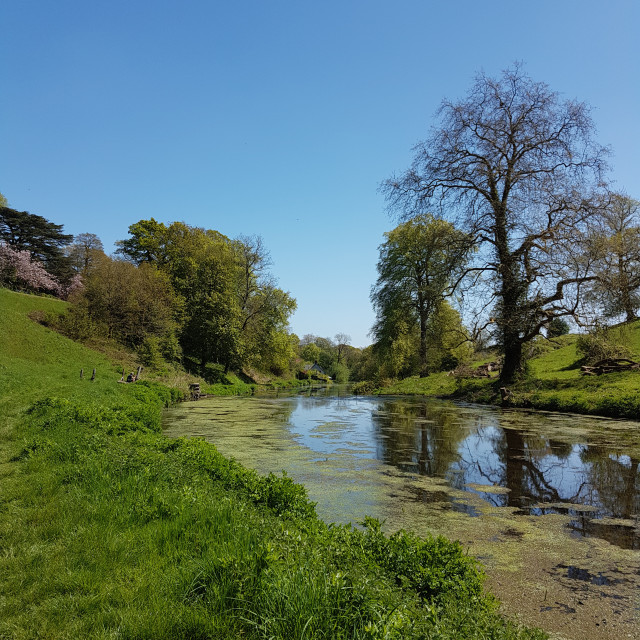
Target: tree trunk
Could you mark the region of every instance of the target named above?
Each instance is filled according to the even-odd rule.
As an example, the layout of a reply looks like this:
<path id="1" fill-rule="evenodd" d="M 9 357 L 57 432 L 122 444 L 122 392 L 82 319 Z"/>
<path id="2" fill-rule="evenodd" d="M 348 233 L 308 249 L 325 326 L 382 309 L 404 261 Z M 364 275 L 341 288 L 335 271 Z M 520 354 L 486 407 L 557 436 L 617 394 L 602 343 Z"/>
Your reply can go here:
<path id="1" fill-rule="evenodd" d="M 625 322 L 628 323 L 633 322 L 636 318 L 635 311 L 634 307 L 632 303 L 631 296 L 628 289 L 624 291 L 623 301 L 626 318 Z"/>
<path id="2" fill-rule="evenodd" d="M 428 353 L 427 342 L 427 313 L 423 309 L 420 313 L 420 342 L 419 347 L 420 369 L 420 376 L 425 378 L 428 374 L 427 369 L 427 357 Z"/>
<path id="3" fill-rule="evenodd" d="M 508 384 L 512 383 L 517 375 L 522 369 L 522 343 L 521 332 L 523 328 L 521 325 L 524 321 L 521 305 L 523 285 L 515 272 L 517 267 L 511 268 L 513 263 L 505 263 L 503 267 L 502 275 L 503 283 L 501 294 L 502 299 L 501 310 L 499 321 L 501 332 L 504 361 L 501 374 L 501 381 Z"/>
<path id="4" fill-rule="evenodd" d="M 522 344 L 518 336 L 504 335 L 504 361 L 500 378 L 503 383 L 509 384 L 513 382 L 517 375 L 522 369 Z M 513 332 L 509 331 L 504 333 L 512 334 Z"/>
<path id="5" fill-rule="evenodd" d="M 501 283 L 499 295 L 500 301 L 500 307 L 498 323 L 501 335 L 504 360 L 500 378 L 503 383 L 509 384 L 513 382 L 517 374 L 522 369 L 522 343 L 520 335 L 522 318 L 521 304 L 526 287 L 519 274 L 519 266 L 510 249 L 508 237 L 506 209 L 503 201 L 494 205 L 495 235 L 495 245 L 499 266 L 499 276 Z"/>

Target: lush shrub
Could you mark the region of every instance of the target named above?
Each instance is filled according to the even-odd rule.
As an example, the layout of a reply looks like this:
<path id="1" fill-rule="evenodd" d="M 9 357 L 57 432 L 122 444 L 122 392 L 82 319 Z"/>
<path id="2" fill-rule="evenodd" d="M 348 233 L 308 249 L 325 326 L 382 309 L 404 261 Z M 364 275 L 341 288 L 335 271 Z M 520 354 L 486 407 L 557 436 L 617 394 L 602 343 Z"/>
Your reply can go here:
<path id="1" fill-rule="evenodd" d="M 60 319 L 59 328 L 60 332 L 73 340 L 82 341 L 97 337 L 105 337 L 108 333 L 106 325 L 92 318 L 89 313 L 87 305 L 85 300 L 79 298 Z"/>
<path id="2" fill-rule="evenodd" d="M 569 325 L 566 321 L 561 318 L 554 318 L 547 327 L 547 336 L 551 338 L 560 336 L 568 334 L 570 329 Z"/>
<path id="3" fill-rule="evenodd" d="M 364 523 L 366 528 L 363 547 L 366 552 L 376 563 L 393 576 L 400 586 L 413 590 L 424 600 L 440 604 L 452 598 L 464 601 L 476 601 L 479 606 L 489 606 L 493 601 L 483 595 L 484 576 L 476 560 L 465 554 L 460 543 L 447 540 L 443 536 L 421 538 L 411 532 L 399 531 L 387 537 L 382 533 L 380 522 L 374 519 L 367 518 Z"/>
<path id="4" fill-rule="evenodd" d="M 146 367 L 157 369 L 161 368 L 163 366 L 164 362 L 160 345 L 160 339 L 156 336 L 146 336 L 140 346 L 138 347 L 137 352 L 141 362 Z"/>
<path id="5" fill-rule="evenodd" d="M 208 363 L 206 366 L 202 375 L 206 382 L 210 384 L 221 384 L 226 385 L 232 383 L 225 373 L 225 368 L 223 365 L 214 363 Z"/>
<path id="6" fill-rule="evenodd" d="M 583 357 L 586 363 L 591 364 L 609 358 L 629 358 L 631 354 L 629 349 L 624 343 L 621 336 L 615 337 L 606 329 L 600 328 L 596 328 L 593 332 L 579 336 L 576 345 L 577 350 Z"/>
<path id="7" fill-rule="evenodd" d="M 339 384 L 346 384 L 349 380 L 349 369 L 343 364 L 334 364 L 330 371 L 332 379 Z"/>
<path id="8" fill-rule="evenodd" d="M 202 388 L 203 393 L 208 395 L 223 396 L 233 396 L 252 395 L 258 385 L 245 383 L 237 379 L 229 384 L 223 384 L 221 383 L 208 385 Z"/>
<path id="9" fill-rule="evenodd" d="M 352 393 L 356 395 L 370 395 L 375 391 L 376 387 L 375 383 L 372 381 L 366 380 L 354 384 L 351 389 Z"/>

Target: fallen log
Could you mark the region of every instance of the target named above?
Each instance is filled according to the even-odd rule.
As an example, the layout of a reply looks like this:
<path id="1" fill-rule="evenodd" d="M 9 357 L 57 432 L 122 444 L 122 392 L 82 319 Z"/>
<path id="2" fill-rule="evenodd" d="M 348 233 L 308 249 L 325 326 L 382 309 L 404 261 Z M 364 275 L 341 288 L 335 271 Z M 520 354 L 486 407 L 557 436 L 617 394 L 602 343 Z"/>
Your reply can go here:
<path id="1" fill-rule="evenodd" d="M 608 373 L 635 370 L 640 369 L 640 363 L 639 363 L 627 358 L 607 358 L 590 365 L 585 365 L 581 366 L 581 375 L 600 375 Z"/>

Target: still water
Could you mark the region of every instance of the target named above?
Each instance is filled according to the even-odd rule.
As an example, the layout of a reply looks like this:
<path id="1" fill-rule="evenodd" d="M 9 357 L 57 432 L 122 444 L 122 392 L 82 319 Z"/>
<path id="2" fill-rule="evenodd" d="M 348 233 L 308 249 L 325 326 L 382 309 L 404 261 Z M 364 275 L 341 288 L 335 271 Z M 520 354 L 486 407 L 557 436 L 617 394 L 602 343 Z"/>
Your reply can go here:
<path id="1" fill-rule="evenodd" d="M 527 622 L 560 630 L 567 637 L 640 637 L 638 624 L 640 572 L 640 423 L 577 416 L 520 411 L 413 398 L 371 398 L 320 392 L 278 397 L 216 398 L 181 405 L 166 412 L 165 435 L 201 437 L 215 444 L 222 453 L 264 473 L 284 471 L 306 487 L 319 515 L 327 521 L 359 523 L 366 514 L 384 520 L 387 530 L 410 529 L 420 533 L 441 533 L 461 542 L 486 565 L 492 588 L 508 605 L 512 600 Z M 524 594 L 529 601 L 524 609 L 521 600 Z M 589 613 L 580 610 L 589 602 Z"/>

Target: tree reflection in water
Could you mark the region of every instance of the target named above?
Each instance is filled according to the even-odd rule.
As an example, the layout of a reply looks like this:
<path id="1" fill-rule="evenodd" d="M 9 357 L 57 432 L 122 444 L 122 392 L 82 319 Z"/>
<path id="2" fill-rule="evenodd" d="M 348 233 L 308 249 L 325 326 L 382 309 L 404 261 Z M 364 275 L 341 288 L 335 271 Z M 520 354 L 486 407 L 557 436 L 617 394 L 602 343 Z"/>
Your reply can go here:
<path id="1" fill-rule="evenodd" d="M 592 535 L 603 538 L 624 548 L 639 549 L 638 520 L 640 505 L 639 457 L 636 450 L 616 443 L 607 430 L 609 423 L 605 420 L 567 416 L 565 420 L 557 416 L 511 412 L 408 400 L 386 399 L 371 414 L 377 437 L 378 457 L 386 463 L 426 476 L 444 478 L 453 488 L 479 492 L 484 499 L 496 507 L 516 507 L 517 513 L 543 516 L 552 512 L 571 515 L 570 527 L 576 535 Z M 507 490 L 495 492 L 494 486 Z M 443 500 L 439 493 L 433 500 Z M 629 429 L 638 428 L 629 422 Z M 576 431 L 576 420 L 581 429 Z"/>

